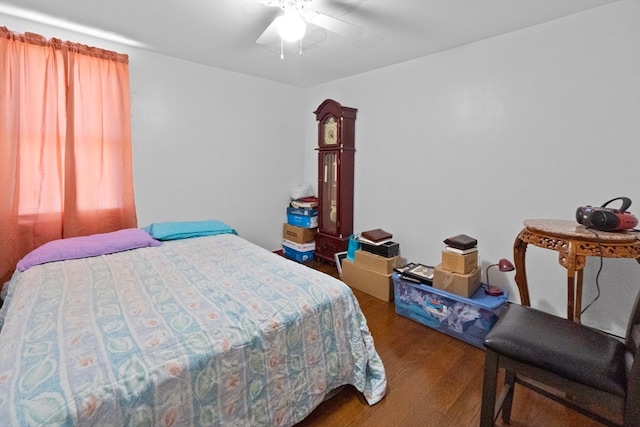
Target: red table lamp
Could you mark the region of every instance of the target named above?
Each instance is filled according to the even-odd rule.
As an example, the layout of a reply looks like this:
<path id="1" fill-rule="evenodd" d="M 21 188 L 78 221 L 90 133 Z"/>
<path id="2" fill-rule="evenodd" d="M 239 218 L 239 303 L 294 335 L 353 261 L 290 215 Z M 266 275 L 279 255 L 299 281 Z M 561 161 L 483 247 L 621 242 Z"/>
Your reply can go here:
<path id="1" fill-rule="evenodd" d="M 486 277 L 487 283 L 483 287 L 486 293 L 493 296 L 498 296 L 503 294 L 503 290 L 499 287 L 490 285 L 490 279 L 489 270 L 493 267 L 498 267 L 499 271 L 506 272 L 515 270 L 515 268 L 511 262 L 507 259 L 503 258 L 496 264 L 489 265 L 486 270 Z"/>

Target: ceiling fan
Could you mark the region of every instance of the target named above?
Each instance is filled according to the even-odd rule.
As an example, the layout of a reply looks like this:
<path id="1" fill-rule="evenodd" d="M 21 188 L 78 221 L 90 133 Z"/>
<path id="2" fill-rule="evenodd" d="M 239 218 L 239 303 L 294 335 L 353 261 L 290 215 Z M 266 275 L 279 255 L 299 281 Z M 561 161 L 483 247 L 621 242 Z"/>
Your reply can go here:
<path id="1" fill-rule="evenodd" d="M 279 36 L 281 40 L 281 46 L 285 40 L 287 41 L 300 41 L 301 44 L 305 33 L 307 23 L 323 28 L 338 35 L 350 38 L 358 38 L 364 30 L 358 26 L 328 15 L 315 11 L 309 7 L 313 0 L 267 0 L 262 3 L 270 7 L 276 7 L 281 9 L 282 13 L 277 16 L 258 38 L 255 42 L 262 45 L 270 44 Z"/>

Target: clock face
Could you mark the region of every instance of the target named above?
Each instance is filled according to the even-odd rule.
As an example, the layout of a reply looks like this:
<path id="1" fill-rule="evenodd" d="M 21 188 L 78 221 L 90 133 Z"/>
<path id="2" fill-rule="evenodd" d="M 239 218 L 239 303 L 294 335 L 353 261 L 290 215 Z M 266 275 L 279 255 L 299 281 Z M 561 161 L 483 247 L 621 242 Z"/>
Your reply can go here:
<path id="1" fill-rule="evenodd" d="M 333 117 L 329 117 L 324 124 L 324 145 L 333 145 L 337 144 L 338 137 L 337 136 L 337 123 Z"/>

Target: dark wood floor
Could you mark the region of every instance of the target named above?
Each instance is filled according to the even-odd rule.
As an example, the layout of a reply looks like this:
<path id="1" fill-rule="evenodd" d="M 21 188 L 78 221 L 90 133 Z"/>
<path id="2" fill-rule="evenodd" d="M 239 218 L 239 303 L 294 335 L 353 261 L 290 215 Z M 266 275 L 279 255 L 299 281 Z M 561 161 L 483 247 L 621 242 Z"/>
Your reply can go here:
<path id="1" fill-rule="evenodd" d="M 396 314 L 393 303 L 387 303 L 358 291 L 353 290 L 366 317 L 378 352 L 384 362 L 388 383 L 386 398 L 374 406 L 368 406 L 358 391 L 349 386 L 321 405 L 296 427 L 329 426 L 396 426 L 400 427 L 437 426 L 478 426 L 480 409 L 484 356 L 484 351 Z M 511 427 L 556 427 L 583 427 L 600 426 L 600 424 L 520 386 L 516 389 Z M 311 263 L 312 267 L 336 276 L 335 268 L 325 264 Z"/>

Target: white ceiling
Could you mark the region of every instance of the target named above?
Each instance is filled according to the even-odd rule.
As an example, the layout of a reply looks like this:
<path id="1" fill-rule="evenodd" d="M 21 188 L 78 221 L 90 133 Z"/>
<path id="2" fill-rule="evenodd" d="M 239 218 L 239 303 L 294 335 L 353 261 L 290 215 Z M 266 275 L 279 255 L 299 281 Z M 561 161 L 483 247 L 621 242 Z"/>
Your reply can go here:
<path id="1" fill-rule="evenodd" d="M 1 0 L 0 5 L 0 26 L 2 13 L 16 15 L 15 7 L 73 23 L 80 24 L 120 35 L 139 43 L 149 50 L 199 63 L 301 87 L 308 87 L 423 56 L 483 39 L 521 29 L 612 2 L 617 0 L 315 0 L 311 0 L 306 7 L 361 27 L 362 35 L 355 39 L 343 37 L 309 24 L 302 46 L 303 52 L 300 57 L 298 43 L 285 43 L 284 59 L 280 58 L 280 40 L 270 45 L 258 45 L 255 41 L 282 10 L 266 6 L 259 0 Z"/>

